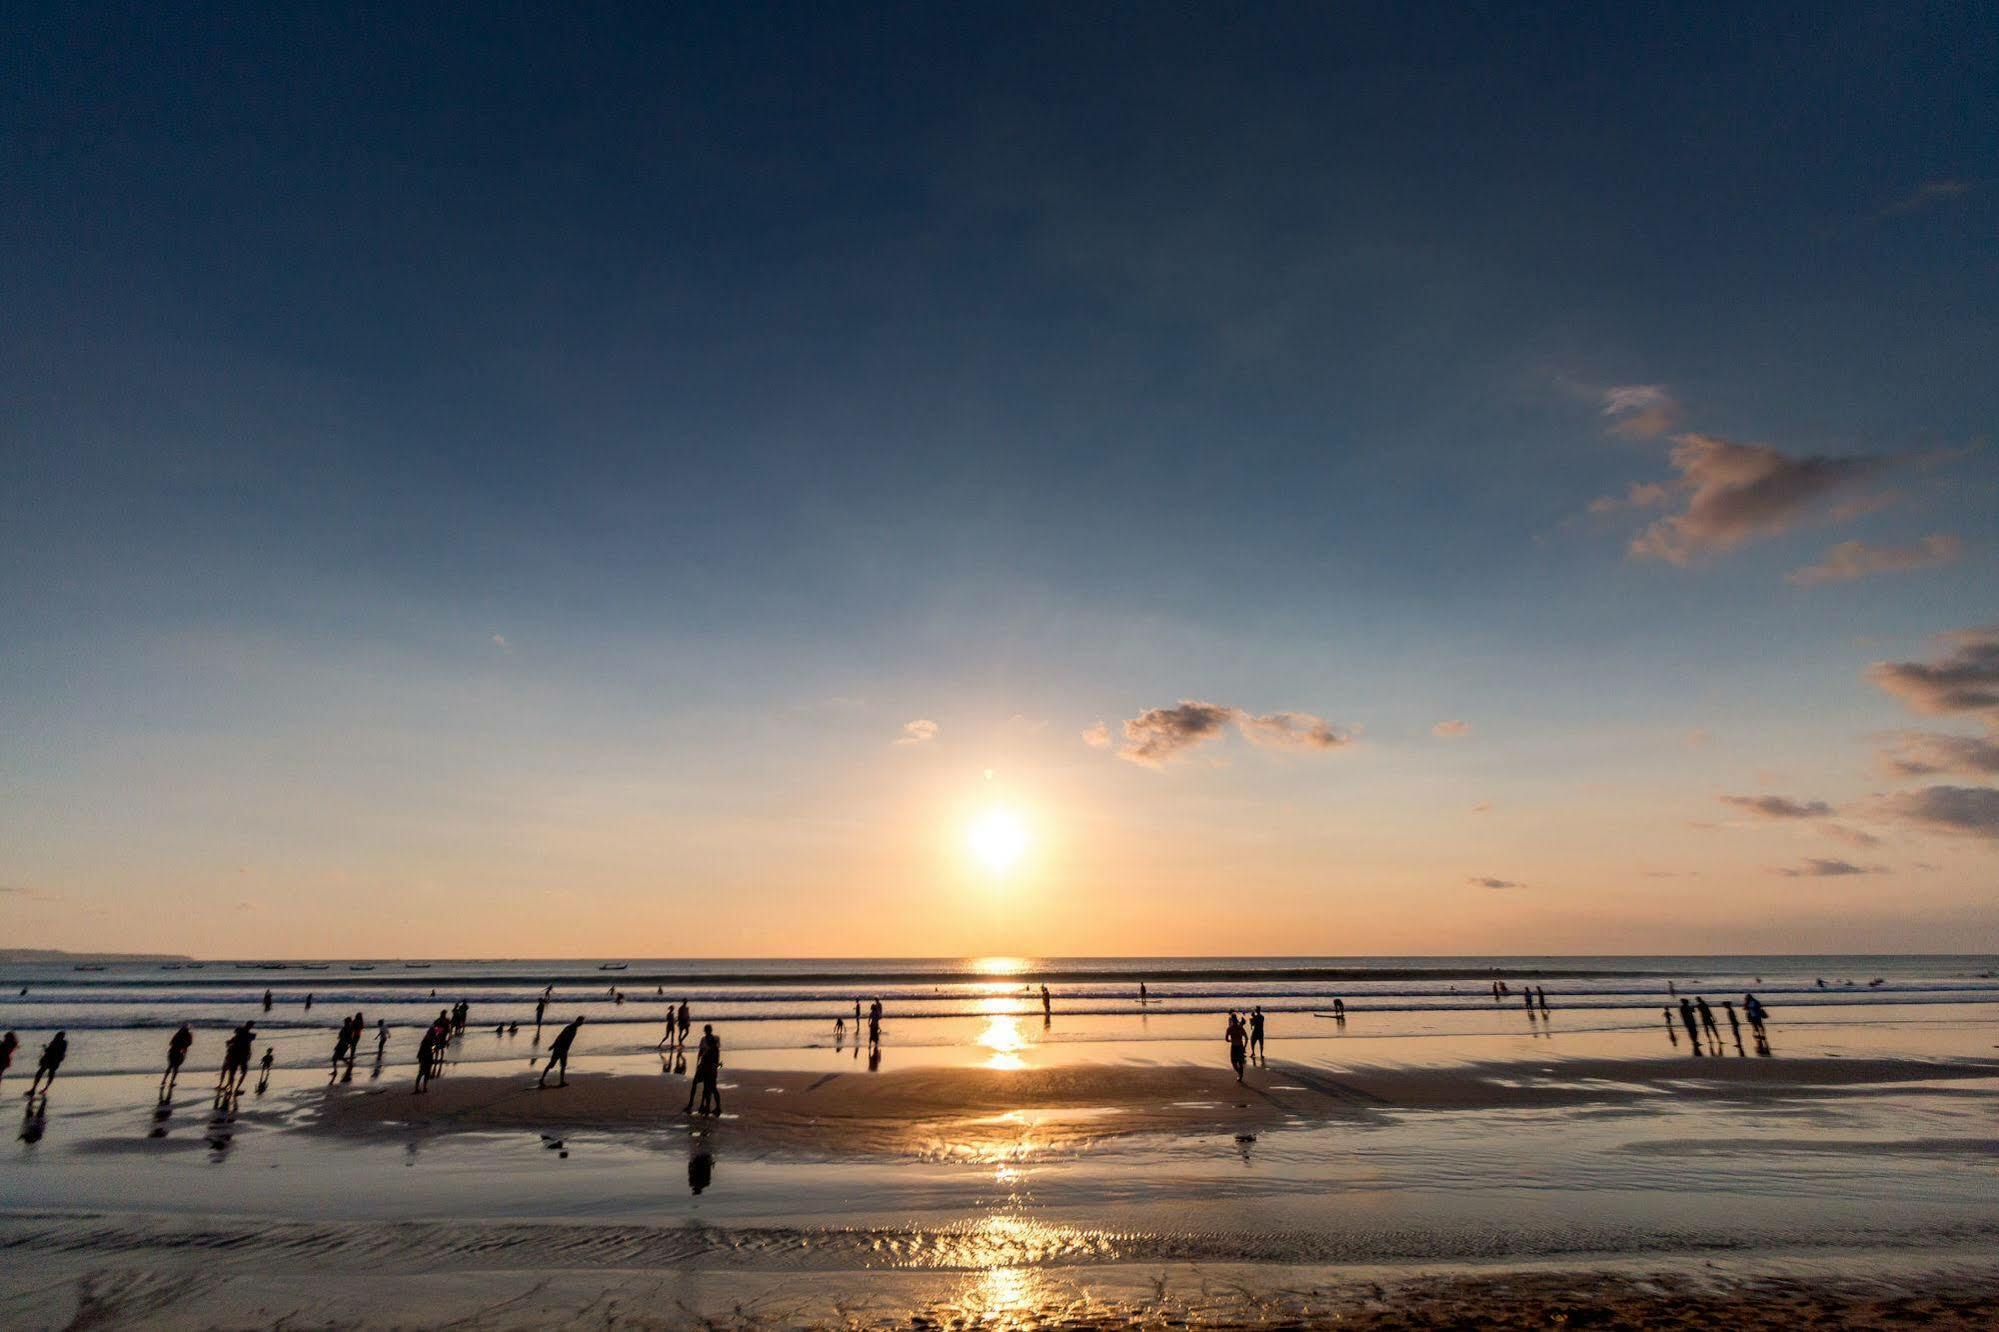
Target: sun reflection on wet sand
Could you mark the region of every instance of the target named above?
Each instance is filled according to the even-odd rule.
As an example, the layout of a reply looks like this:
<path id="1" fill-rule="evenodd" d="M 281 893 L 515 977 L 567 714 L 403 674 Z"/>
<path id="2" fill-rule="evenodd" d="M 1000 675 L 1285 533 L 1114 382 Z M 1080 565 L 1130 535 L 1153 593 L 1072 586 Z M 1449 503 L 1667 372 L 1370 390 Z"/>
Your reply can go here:
<path id="1" fill-rule="evenodd" d="M 1029 1044 L 1021 1032 L 1017 1018 L 1008 1013 L 994 1012 L 989 1015 L 986 1027 L 977 1038 L 977 1043 L 993 1052 L 985 1061 L 985 1067 L 1004 1071 L 1019 1070 L 1027 1066 L 1018 1053 Z"/>

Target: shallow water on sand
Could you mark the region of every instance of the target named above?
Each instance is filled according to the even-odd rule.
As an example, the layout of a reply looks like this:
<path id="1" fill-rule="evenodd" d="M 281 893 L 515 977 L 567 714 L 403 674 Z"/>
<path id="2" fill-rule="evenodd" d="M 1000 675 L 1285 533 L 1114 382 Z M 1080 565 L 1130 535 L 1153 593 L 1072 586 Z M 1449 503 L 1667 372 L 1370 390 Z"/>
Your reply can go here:
<path id="1" fill-rule="evenodd" d="M 1744 1096 L 1712 1095 L 1713 1074 L 1731 1066 L 1890 1056 L 1942 1066 L 1995 1057 L 1999 1013 L 1980 1001 L 1781 1009 L 1767 1059 L 1730 1041 L 1698 1058 L 1662 1021 L 1608 1008 L 1530 1019 L 1510 1007 L 1352 1015 L 1344 1025 L 1301 1014 L 1272 1016 L 1270 1058 L 1249 1080 L 1266 1089 L 1341 1085 L 1363 1069 L 1472 1070 L 1493 1084 L 1563 1085 L 1574 1103 L 1500 1110 L 1367 1106 L 1348 1117 L 1268 1120 L 1246 1135 L 1216 1128 L 1116 1133 L 1119 1104 L 929 1114 L 881 1154 L 748 1146 L 754 1139 L 672 1116 L 623 1129 L 565 1127 L 557 1092 L 545 1127 L 454 1131 L 436 1124 L 347 1137 L 310 1131 L 328 1094 L 325 1067 L 285 1059 L 265 1092 L 218 1112 L 198 1062 L 162 1114 L 152 1073 L 90 1072 L 138 1060 L 139 1048 L 64 1070 L 44 1114 L 22 1114 L 0 1157 L 0 1316 L 37 1280 L 130 1271 L 271 1282 L 542 1271 L 822 1274 L 815 1298 L 866 1272 L 957 1272 L 1031 1286 L 1041 1272 L 1181 1265 L 1403 1270 L 1413 1265 L 1603 1264 L 1642 1258 L 1678 1269 L 1730 1260 L 1784 1272 L 1864 1254 L 1906 1254 L 1911 1262 L 1976 1261 L 1999 1252 L 1999 1137 L 1992 1116 L 1999 1076 L 1924 1079 L 1920 1064 L 1888 1080 Z M 877 1076 L 926 1067 L 990 1070 L 1217 1067 L 1225 1054 L 1211 1015 L 1023 1015 L 1011 1009 L 889 1025 Z M 726 1027 L 725 1098 L 801 1073 L 869 1078 L 870 1057 L 804 1020 Z M 656 1081 L 678 1096 L 686 1081 L 631 1028 L 608 1028 L 582 1044 L 572 1070 Z M 454 1046 L 448 1079 L 532 1082 L 534 1040 L 482 1031 Z M 408 1102 L 408 1066 L 359 1062 L 349 1085 Z M 1684 1061 L 1685 1077 L 1656 1075 L 1660 1058 Z"/>

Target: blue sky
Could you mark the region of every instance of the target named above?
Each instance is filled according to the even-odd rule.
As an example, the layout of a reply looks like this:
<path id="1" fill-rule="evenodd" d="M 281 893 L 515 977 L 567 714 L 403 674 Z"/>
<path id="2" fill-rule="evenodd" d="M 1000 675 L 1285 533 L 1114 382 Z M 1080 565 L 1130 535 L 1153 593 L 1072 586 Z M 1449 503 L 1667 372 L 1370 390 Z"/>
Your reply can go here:
<path id="1" fill-rule="evenodd" d="M 789 922 L 736 928 L 706 952 L 871 951 L 824 900 L 879 902 L 892 951 L 1149 951 L 1421 951 L 1438 911 L 1473 922 L 1433 947 L 1859 946 L 1893 929 L 1910 948 L 1992 936 L 1990 823 L 1908 820 L 1876 753 L 1898 729 L 1986 735 L 1983 704 L 1927 714 L 1863 676 L 1871 662 L 1944 660 L 1936 635 L 1991 623 L 1999 375 L 1999 35 L 1976 6 L 1759 6 L 1746 13 L 1365 5 L 1203 13 L 1154 7 L 732 7 L 712 13 L 143 15 L 72 8 L 9 20 L 0 106 L 0 394 L 0 874 L 32 944 L 395 952 L 400 920 L 428 931 L 474 899 L 504 908 L 468 951 L 600 951 L 727 891 Z M 1326 719 L 1348 743 L 1273 749 L 1226 723 L 1155 764 L 1129 763 L 1127 723 L 1182 700 Z M 955 853 L 956 821 L 991 798 L 1029 809 L 1042 853 L 993 907 Z M 1776 791 L 1838 814 L 1734 826 L 1720 795 Z M 1259 884 L 1275 905 L 1258 925 L 1222 909 L 1236 884 Z M 1676 934 L 1660 877 L 1720 929 Z M 1033 925 L 1057 900 L 1091 931 L 1072 944 Z M 1840 578 L 1787 582 L 1851 540 Z M 1630 543 L 1662 520 L 1679 563 Z M 1816 857 L 1865 873 L 1790 878 Z M 1820 844 L 1827 821 L 1881 841 Z M 521 926 L 553 900 L 556 932 Z"/>

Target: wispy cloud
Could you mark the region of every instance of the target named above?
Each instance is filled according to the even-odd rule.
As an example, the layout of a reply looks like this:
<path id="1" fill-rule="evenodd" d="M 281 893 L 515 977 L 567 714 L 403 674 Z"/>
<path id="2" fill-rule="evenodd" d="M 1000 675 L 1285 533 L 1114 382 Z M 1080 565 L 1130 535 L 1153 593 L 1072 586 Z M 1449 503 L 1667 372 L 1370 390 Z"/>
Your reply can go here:
<path id="1" fill-rule="evenodd" d="M 1608 428 L 1611 432 L 1628 438 L 1647 439 L 1662 436 L 1676 429 L 1683 415 L 1680 404 L 1663 385 L 1625 385 L 1611 387 L 1603 392 L 1601 412 L 1613 420 Z"/>
<path id="2" fill-rule="evenodd" d="M 1962 198 L 1973 190 L 1972 182 L 1956 179 L 1945 178 L 1926 181 L 1917 186 L 1911 193 L 1881 209 L 1878 216 L 1885 217 L 1906 215 L 1918 212 Z"/>
<path id="3" fill-rule="evenodd" d="M 1685 565 L 1702 556 L 1724 553 L 1745 543 L 1782 533 L 1829 496 L 1876 476 L 1886 464 L 1877 457 L 1794 456 L 1765 445 L 1740 443 L 1702 434 L 1677 435 L 1670 459 L 1679 476 L 1669 484 L 1675 499 L 1684 499 L 1681 509 L 1650 524 L 1629 543 L 1632 555 Z"/>
<path id="4" fill-rule="evenodd" d="M 1787 575 L 1787 581 L 1802 586 L 1851 581 L 1879 573 L 1916 571 L 1950 564 L 1962 555 L 1962 541 L 1953 534 L 1934 534 L 1911 546 L 1875 545 L 1857 540 L 1843 542 L 1831 547 L 1819 563 L 1796 570 Z"/>
<path id="5" fill-rule="evenodd" d="M 1471 723 L 1458 719 L 1448 719 L 1436 723 L 1431 729 L 1433 735 L 1440 738 L 1459 738 L 1470 734 L 1473 729 Z"/>
<path id="6" fill-rule="evenodd" d="M 1999 623 L 1938 636 L 1952 651 L 1934 662 L 1876 662 L 1866 673 L 1869 680 L 1916 711 L 1933 715 L 1969 714 L 1983 716 L 1990 724 L 1999 725 Z"/>
<path id="7" fill-rule="evenodd" d="M 1722 795 L 1720 801 L 1762 818 L 1784 820 L 1828 817 L 1833 813 L 1832 807 L 1824 801 L 1800 801 L 1777 795 Z"/>
<path id="8" fill-rule="evenodd" d="M 497 632 L 491 635 L 491 642 L 503 653 L 512 653 L 511 645 L 504 635 Z"/>
<path id="9" fill-rule="evenodd" d="M 1820 825 L 1819 831 L 1834 840 L 1856 847 L 1868 847 L 1880 844 L 1883 839 L 1866 831 L 1839 824 L 1828 823 Z"/>
<path id="10" fill-rule="evenodd" d="M 1352 736 L 1315 714 L 1287 711 L 1258 716 L 1235 706 L 1183 699 L 1175 706 L 1150 709 L 1123 723 L 1124 745 L 1118 756 L 1146 766 L 1159 766 L 1223 732 L 1232 723 L 1250 742 L 1267 747 L 1297 750 L 1328 750 L 1348 745 Z"/>
<path id="11" fill-rule="evenodd" d="M 1882 767 L 1894 776 L 1915 777 L 1952 773 L 1972 775 L 1999 775 L 1999 740 L 1932 732 L 1901 732 L 1880 755 Z"/>
<path id="12" fill-rule="evenodd" d="M 1873 874 L 1885 872 L 1886 866 L 1860 866 L 1841 859 L 1809 858 L 1801 866 L 1778 868 L 1772 871 L 1779 876 L 1795 878 L 1806 877 L 1842 877 Z"/>
<path id="13" fill-rule="evenodd" d="M 1468 877 L 1467 882 L 1472 886 L 1494 890 L 1526 887 L 1525 883 L 1496 877 L 1475 875 Z"/>
<path id="14" fill-rule="evenodd" d="M 1969 836 L 1987 840 L 1999 840 L 1999 788 L 1939 785 L 1883 797 L 1878 805 L 1884 816 L 1925 830 Z"/>
<path id="15" fill-rule="evenodd" d="M 1100 720 L 1082 730 L 1081 737 L 1083 743 L 1092 748 L 1105 749 L 1110 747 L 1112 740 L 1109 726 Z"/>
<path id="16" fill-rule="evenodd" d="M 903 734 L 892 743 L 901 746 L 909 746 L 925 744 L 934 740 L 940 731 L 939 723 L 928 719 L 917 719 L 905 723 L 902 728 Z"/>

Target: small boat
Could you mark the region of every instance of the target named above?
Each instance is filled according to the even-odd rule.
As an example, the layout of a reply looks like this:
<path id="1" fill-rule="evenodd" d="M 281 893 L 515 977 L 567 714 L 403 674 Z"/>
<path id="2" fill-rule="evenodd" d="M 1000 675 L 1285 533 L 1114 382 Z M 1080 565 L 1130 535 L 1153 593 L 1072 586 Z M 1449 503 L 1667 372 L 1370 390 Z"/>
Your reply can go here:
<path id="1" fill-rule="evenodd" d="M 315 971 L 323 971 L 328 969 L 328 964 L 299 964 L 301 969 Z"/>
<path id="2" fill-rule="evenodd" d="M 609 963 L 601 964 L 598 969 L 601 971 L 623 971 L 627 969 L 629 964 L 621 962 L 619 963 Z"/>
<path id="3" fill-rule="evenodd" d="M 374 964 L 350 964 L 348 968 L 351 971 L 371 971 L 375 969 Z"/>
<path id="4" fill-rule="evenodd" d="M 101 972 L 106 969 L 104 965 L 100 964 L 78 964 L 73 967 L 73 970 L 81 972 Z"/>
<path id="5" fill-rule="evenodd" d="M 424 962 L 405 962 L 401 965 L 408 969 L 428 969 L 432 963 Z"/>

